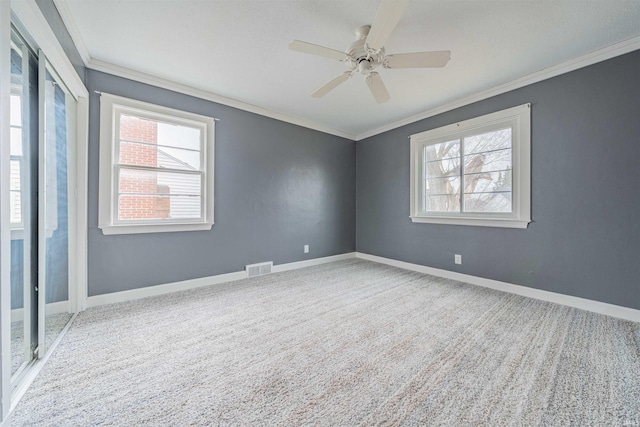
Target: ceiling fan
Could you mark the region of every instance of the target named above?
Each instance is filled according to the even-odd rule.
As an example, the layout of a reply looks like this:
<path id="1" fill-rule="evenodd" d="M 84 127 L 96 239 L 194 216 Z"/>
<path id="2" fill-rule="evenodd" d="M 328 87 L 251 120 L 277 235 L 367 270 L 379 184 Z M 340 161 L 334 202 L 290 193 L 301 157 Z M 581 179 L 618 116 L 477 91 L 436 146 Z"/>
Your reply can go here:
<path id="1" fill-rule="evenodd" d="M 292 41 L 289 45 L 289 49 L 342 61 L 347 64 L 348 70 L 328 82 L 313 92 L 311 96 L 317 98 L 322 97 L 357 73 L 364 75 L 366 83 L 377 103 L 383 103 L 389 100 L 390 96 L 378 72 L 374 71 L 380 65 L 387 69 L 414 68 L 437 68 L 444 67 L 450 59 L 450 51 L 434 51 L 385 55 L 384 44 L 396 26 L 408 5 L 409 0 L 382 0 L 372 26 L 366 25 L 356 29 L 356 39 L 345 52 L 298 40 Z"/>

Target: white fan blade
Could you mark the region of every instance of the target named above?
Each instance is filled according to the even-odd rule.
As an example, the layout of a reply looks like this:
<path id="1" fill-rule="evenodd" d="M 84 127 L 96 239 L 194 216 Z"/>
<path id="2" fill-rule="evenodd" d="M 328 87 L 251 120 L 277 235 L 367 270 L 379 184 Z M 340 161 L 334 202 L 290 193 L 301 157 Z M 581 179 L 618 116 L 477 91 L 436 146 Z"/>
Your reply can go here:
<path id="1" fill-rule="evenodd" d="M 341 74 L 319 88 L 310 95 L 316 99 L 322 97 L 338 86 L 346 81 L 350 78 L 351 72 L 348 71 Z"/>
<path id="2" fill-rule="evenodd" d="M 390 96 L 379 74 L 375 72 L 371 72 L 368 77 L 367 75 L 366 82 L 369 88 L 377 103 L 383 103 L 389 100 Z"/>
<path id="3" fill-rule="evenodd" d="M 383 0 L 378 10 L 366 40 L 366 45 L 370 48 L 376 50 L 381 49 L 401 18 L 410 0 Z"/>
<path id="4" fill-rule="evenodd" d="M 347 54 L 336 50 L 325 47 L 302 41 L 298 40 L 293 40 L 289 45 L 289 49 L 292 50 L 315 55 L 322 56 L 332 59 L 335 59 L 341 61 L 347 59 Z"/>
<path id="5" fill-rule="evenodd" d="M 450 59 L 451 51 L 433 51 L 429 52 L 422 52 L 410 53 L 387 55 L 384 60 L 384 67 L 392 69 L 399 68 L 437 68 L 444 67 Z"/>

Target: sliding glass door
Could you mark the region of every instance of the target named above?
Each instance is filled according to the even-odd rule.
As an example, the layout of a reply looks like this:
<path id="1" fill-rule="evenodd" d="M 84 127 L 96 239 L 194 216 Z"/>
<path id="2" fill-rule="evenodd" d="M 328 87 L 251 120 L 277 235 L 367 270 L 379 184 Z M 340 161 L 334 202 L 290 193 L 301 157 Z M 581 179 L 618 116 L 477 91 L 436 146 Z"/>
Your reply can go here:
<path id="1" fill-rule="evenodd" d="M 72 316 L 69 298 L 70 271 L 69 267 L 70 193 L 69 177 L 74 173 L 73 162 L 69 162 L 74 144 L 72 139 L 76 113 L 76 102 L 41 52 L 34 52 L 16 30 L 12 28 L 11 37 L 10 166 L 11 254 L 11 383 L 16 386 L 32 363 L 45 354 Z"/>
<path id="2" fill-rule="evenodd" d="M 36 55 L 16 32 L 11 32 L 11 91 L 10 114 L 10 204 L 11 264 L 11 367 L 12 383 L 16 381 L 35 357 L 38 344 L 38 296 L 37 292 L 38 242 L 38 184 L 39 150 L 38 117 L 39 112 L 38 83 L 38 60 Z"/>

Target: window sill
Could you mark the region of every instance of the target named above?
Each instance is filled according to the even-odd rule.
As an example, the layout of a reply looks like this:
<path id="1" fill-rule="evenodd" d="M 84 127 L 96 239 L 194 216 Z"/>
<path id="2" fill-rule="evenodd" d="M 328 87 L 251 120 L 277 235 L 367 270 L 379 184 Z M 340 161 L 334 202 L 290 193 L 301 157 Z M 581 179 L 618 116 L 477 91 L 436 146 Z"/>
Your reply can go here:
<path id="1" fill-rule="evenodd" d="M 510 219 L 500 218 L 493 219 L 487 218 L 463 218 L 441 217 L 410 216 L 412 222 L 417 223 L 446 224 L 444 225 L 456 225 L 477 226 L 490 227 L 511 228 L 526 229 L 531 220 Z"/>
<path id="2" fill-rule="evenodd" d="M 173 232 L 198 231 L 202 231 L 211 230 L 213 223 L 187 223 L 175 224 L 152 224 L 142 225 L 138 224 L 128 225 L 105 225 L 99 226 L 104 235 L 135 234 Z"/>

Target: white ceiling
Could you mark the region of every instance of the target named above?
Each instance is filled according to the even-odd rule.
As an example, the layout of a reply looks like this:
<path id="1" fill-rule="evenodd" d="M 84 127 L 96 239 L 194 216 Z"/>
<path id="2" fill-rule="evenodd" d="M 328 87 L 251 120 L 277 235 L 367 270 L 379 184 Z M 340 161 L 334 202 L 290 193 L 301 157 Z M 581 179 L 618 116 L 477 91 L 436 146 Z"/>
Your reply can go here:
<path id="1" fill-rule="evenodd" d="M 347 69 L 340 62 L 288 50 L 288 42 L 298 39 L 344 51 L 354 39 L 353 32 L 358 27 L 372 22 L 380 2 L 371 0 L 55 0 L 77 44 L 93 59 L 107 62 L 294 117 L 353 136 L 365 134 L 423 112 L 441 107 L 486 90 L 625 41 L 640 37 L 640 1 L 481 1 L 413 0 L 386 44 L 387 54 L 433 50 L 452 50 L 451 60 L 444 69 L 379 69 L 392 98 L 386 104 L 376 104 L 361 75 L 357 75 L 321 99 L 309 98 L 310 92 Z"/>

